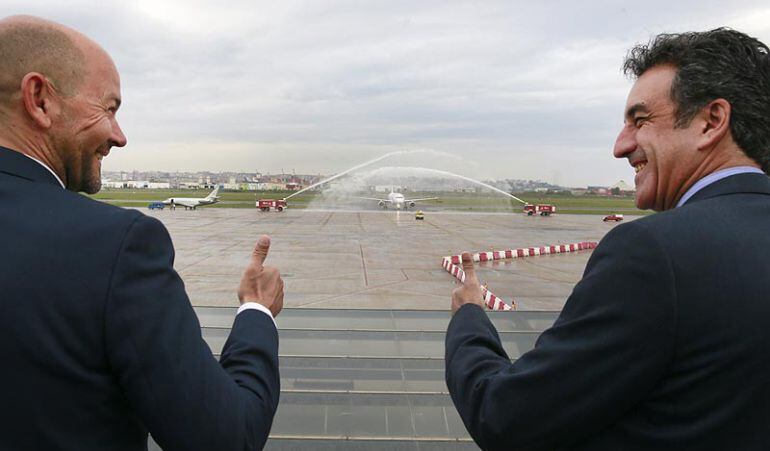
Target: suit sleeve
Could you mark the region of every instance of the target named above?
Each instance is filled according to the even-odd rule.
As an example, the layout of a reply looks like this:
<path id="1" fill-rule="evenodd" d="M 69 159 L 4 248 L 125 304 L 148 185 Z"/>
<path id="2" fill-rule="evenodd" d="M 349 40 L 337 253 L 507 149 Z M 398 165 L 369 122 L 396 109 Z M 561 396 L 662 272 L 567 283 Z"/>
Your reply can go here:
<path id="1" fill-rule="evenodd" d="M 105 329 L 107 356 L 131 406 L 145 423 L 153 437 L 164 450 L 260 450 L 265 444 L 279 400 L 278 335 L 272 319 L 257 310 L 248 310 L 238 314 L 222 353 L 221 362 L 217 362 L 202 337 L 199 323 L 185 292 L 183 282 L 173 268 L 173 248 L 167 232 L 160 221 L 141 215 L 127 232 L 115 265 L 105 311 Z"/>
<path id="2" fill-rule="evenodd" d="M 652 233 L 640 225 L 630 223 L 615 228 L 605 238 L 591 256 L 582 280 L 577 284 L 555 324 L 540 336 L 534 349 L 512 363 L 503 349 L 497 332 L 482 309 L 473 305 L 462 306 L 451 320 L 446 337 L 446 380 L 452 399 L 472 437 L 485 450 L 525 450 L 556 449 L 574 444 L 595 434 L 615 421 L 650 392 L 672 358 L 676 324 L 676 298 L 673 271 L 666 253 Z"/>

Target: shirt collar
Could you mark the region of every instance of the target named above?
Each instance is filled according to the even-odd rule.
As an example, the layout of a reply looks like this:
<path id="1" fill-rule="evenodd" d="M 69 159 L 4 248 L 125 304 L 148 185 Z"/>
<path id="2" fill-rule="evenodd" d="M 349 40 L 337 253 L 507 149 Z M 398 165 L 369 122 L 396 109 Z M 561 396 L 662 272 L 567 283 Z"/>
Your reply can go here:
<path id="1" fill-rule="evenodd" d="M 31 156 L 27 154 L 21 153 L 21 155 L 23 155 L 32 160 L 36 162 L 42 166 L 52 174 L 58 182 L 62 188 L 66 189 L 65 185 L 56 173 L 44 163 L 36 158 Z"/>
<path id="2" fill-rule="evenodd" d="M 747 166 L 738 166 L 720 170 L 712 173 L 702 178 L 689 188 L 677 203 L 676 208 L 677 208 L 683 205 L 694 195 L 705 187 L 725 178 L 735 175 L 745 173 L 755 173 L 764 174 L 764 172 L 758 168 Z"/>

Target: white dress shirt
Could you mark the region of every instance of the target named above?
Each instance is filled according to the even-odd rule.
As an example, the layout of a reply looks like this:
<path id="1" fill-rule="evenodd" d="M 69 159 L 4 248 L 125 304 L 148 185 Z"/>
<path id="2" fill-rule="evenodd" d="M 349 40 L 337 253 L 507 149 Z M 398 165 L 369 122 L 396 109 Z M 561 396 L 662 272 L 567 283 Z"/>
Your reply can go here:
<path id="1" fill-rule="evenodd" d="M 268 315 L 273 322 L 277 330 L 277 324 L 272 314 L 269 309 L 262 305 L 256 302 L 246 302 L 240 306 L 238 310 L 236 315 L 241 313 L 243 311 L 252 309 L 260 311 Z"/>
<path id="2" fill-rule="evenodd" d="M 56 173 L 44 163 L 36 158 L 26 154 L 19 152 L 20 153 L 25 156 L 36 162 L 42 166 L 54 176 L 57 181 L 58 181 L 62 188 L 66 188 L 62 181 Z"/>

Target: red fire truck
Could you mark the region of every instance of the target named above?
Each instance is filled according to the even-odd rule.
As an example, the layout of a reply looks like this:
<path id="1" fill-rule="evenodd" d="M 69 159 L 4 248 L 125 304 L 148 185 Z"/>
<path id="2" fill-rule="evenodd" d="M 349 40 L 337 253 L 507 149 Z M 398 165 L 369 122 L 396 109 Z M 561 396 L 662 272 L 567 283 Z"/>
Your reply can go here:
<path id="1" fill-rule="evenodd" d="M 264 212 L 271 211 L 269 210 L 273 209 L 279 212 L 283 211 L 284 209 L 288 207 L 286 200 L 280 199 L 281 200 L 269 199 L 259 199 L 256 205 L 258 209 Z"/>
<path id="2" fill-rule="evenodd" d="M 530 216 L 538 214 L 541 216 L 549 216 L 556 211 L 556 207 L 554 205 L 542 204 L 532 205 L 534 204 L 526 204 L 524 207 L 523 212 Z"/>

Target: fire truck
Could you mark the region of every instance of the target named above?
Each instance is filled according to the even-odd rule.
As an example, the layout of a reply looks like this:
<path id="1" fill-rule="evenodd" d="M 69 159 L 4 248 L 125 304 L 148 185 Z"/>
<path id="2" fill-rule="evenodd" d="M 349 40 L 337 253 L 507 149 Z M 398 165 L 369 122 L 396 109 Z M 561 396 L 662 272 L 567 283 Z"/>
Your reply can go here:
<path id="1" fill-rule="evenodd" d="M 279 212 L 283 211 L 284 209 L 288 207 L 286 200 L 280 199 L 281 200 L 269 199 L 261 199 L 257 201 L 256 205 L 259 210 L 265 212 L 269 211 L 273 209 Z"/>
<path id="2" fill-rule="evenodd" d="M 538 214 L 541 216 L 549 216 L 556 211 L 556 207 L 554 205 L 542 204 L 532 205 L 534 204 L 526 204 L 524 207 L 523 212 L 530 216 Z"/>

